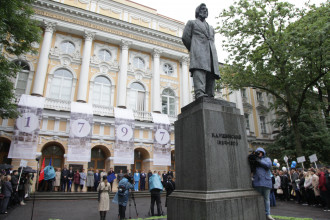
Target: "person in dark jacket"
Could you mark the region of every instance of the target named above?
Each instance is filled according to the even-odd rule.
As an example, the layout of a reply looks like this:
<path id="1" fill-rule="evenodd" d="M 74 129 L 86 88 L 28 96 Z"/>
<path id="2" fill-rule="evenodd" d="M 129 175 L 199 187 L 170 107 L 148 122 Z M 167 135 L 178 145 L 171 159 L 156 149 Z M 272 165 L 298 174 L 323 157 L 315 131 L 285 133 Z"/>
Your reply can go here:
<path id="1" fill-rule="evenodd" d="M 175 183 L 172 179 L 172 176 L 168 176 L 167 179 L 168 180 L 164 183 L 164 187 L 166 191 L 166 196 L 165 207 L 167 207 L 168 196 L 175 190 Z"/>
<path id="2" fill-rule="evenodd" d="M 281 172 L 280 179 L 281 177 L 281 188 L 283 191 L 283 193 L 281 197 L 281 200 L 288 200 L 289 198 L 289 180 L 287 174 L 285 172 Z"/>
<path id="3" fill-rule="evenodd" d="M 71 192 L 72 185 L 74 174 L 74 170 L 73 172 L 72 167 L 70 167 L 68 173 L 68 182 L 67 191 L 70 192 Z"/>
<path id="4" fill-rule="evenodd" d="M 69 172 L 66 165 L 64 165 L 64 167 L 62 171 L 61 172 L 61 188 L 64 193 L 66 188 L 67 187 L 68 181 L 68 176 Z"/>
<path id="5" fill-rule="evenodd" d="M 18 189 L 18 193 L 20 204 L 21 205 L 26 205 L 25 201 L 24 203 L 25 189 L 25 184 L 27 181 L 26 174 L 22 174 L 20 179 Z"/>
<path id="6" fill-rule="evenodd" d="M 270 169 L 272 165 L 270 158 L 266 157 L 266 153 L 264 149 L 260 147 L 254 152 L 257 156 L 255 160 L 256 160 L 256 168 L 253 177 L 253 185 L 256 190 L 262 195 L 264 199 L 265 209 L 266 219 L 270 220 L 274 220 L 275 219 L 271 217 L 270 212 L 270 192 L 272 188 L 272 184 L 271 173 Z"/>
<path id="7" fill-rule="evenodd" d="M 11 177 L 11 183 L 13 191 L 12 195 L 11 202 L 10 206 L 14 206 L 18 204 L 19 203 L 18 190 L 17 188 L 18 184 L 18 179 L 19 179 L 18 175 L 18 171 L 16 170 L 14 170 Z"/>
<path id="8" fill-rule="evenodd" d="M 150 169 L 147 175 L 148 179 L 148 184 L 149 182 L 149 180 L 152 175 L 153 175 L 151 171 Z M 148 185 L 148 189 L 150 189 L 149 183 Z"/>
<path id="9" fill-rule="evenodd" d="M 101 179 L 100 175 L 99 170 L 95 170 L 94 177 L 94 191 L 97 191 L 97 189 Z"/>
<path id="10" fill-rule="evenodd" d="M 145 190 L 145 184 L 146 174 L 143 169 L 140 175 L 140 190 L 143 191 Z"/>
<path id="11" fill-rule="evenodd" d="M 150 206 L 151 211 L 151 215 L 154 216 L 154 205 L 156 201 L 157 208 L 157 212 L 158 216 L 161 216 L 161 205 L 160 194 L 163 189 L 163 185 L 162 185 L 160 177 L 157 173 L 156 170 L 153 175 L 149 178 L 149 190 L 151 194 L 151 208 Z"/>
<path id="12" fill-rule="evenodd" d="M 6 180 L 2 185 L 2 193 L 4 196 L 4 198 L 1 204 L 1 208 L 0 213 L 3 214 L 7 214 L 7 209 L 8 203 L 13 192 L 13 190 L 11 182 L 11 176 L 9 175 L 6 176 Z"/>

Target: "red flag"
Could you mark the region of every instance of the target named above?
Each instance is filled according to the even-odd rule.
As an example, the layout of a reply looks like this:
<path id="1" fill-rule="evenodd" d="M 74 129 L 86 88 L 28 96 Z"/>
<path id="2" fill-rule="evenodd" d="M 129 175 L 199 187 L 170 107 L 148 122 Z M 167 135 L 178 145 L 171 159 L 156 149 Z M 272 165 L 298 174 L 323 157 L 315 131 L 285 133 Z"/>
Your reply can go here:
<path id="1" fill-rule="evenodd" d="M 44 181 L 44 175 L 45 161 L 45 157 L 44 157 L 40 172 L 39 181 L 40 183 L 43 179 Z"/>

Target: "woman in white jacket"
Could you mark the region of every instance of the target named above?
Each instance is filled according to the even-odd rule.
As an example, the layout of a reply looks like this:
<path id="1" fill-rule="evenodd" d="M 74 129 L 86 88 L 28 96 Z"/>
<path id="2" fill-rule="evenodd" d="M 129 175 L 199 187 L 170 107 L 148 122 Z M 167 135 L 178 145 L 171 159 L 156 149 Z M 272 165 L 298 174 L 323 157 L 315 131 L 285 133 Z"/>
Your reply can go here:
<path id="1" fill-rule="evenodd" d="M 277 189 L 279 189 L 281 185 L 281 180 L 279 175 L 276 171 L 275 175 L 275 179 L 274 190 L 276 198 L 280 197 L 277 195 Z"/>
<path id="2" fill-rule="evenodd" d="M 314 201 L 314 193 L 312 183 L 312 176 L 310 171 L 308 171 L 305 177 L 304 188 L 305 188 L 306 196 L 307 201 L 308 205 L 312 205 Z"/>

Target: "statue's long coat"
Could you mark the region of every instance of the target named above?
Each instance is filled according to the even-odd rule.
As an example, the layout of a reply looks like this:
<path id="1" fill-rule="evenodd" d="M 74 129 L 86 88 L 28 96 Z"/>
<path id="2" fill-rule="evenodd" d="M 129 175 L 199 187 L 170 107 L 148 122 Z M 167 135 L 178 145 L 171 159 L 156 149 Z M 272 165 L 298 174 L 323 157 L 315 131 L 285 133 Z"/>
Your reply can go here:
<path id="1" fill-rule="evenodd" d="M 191 73 L 195 69 L 199 69 L 214 73 L 217 79 L 221 78 L 220 77 L 219 67 L 217 54 L 214 42 L 214 37 L 215 33 L 213 27 L 208 25 L 205 20 L 204 22 L 209 26 L 208 30 L 203 22 L 198 19 L 194 20 L 189 20 L 185 27 L 182 37 L 182 41 L 190 53 L 190 64 L 189 69 Z"/>

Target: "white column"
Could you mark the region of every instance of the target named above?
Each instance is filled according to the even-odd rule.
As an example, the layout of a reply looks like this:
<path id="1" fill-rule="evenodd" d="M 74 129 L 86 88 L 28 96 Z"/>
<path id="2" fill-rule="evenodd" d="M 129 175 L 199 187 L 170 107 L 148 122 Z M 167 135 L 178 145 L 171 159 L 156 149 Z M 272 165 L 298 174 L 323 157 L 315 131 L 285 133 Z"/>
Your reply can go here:
<path id="1" fill-rule="evenodd" d="M 153 82 L 152 91 L 152 111 L 154 112 L 161 113 L 161 106 L 160 83 L 160 56 L 162 51 L 158 49 L 154 49 L 153 52 L 153 69 L 154 69 L 153 73 L 153 77 L 152 84 Z"/>
<path id="2" fill-rule="evenodd" d="M 46 74 L 48 63 L 48 57 L 51 46 L 52 38 L 55 31 L 56 23 L 49 22 L 45 22 L 45 32 L 41 49 L 39 57 L 38 64 L 36 72 L 34 79 L 34 83 L 32 93 L 32 95 L 43 96 L 44 85 L 45 85 Z"/>
<path id="3" fill-rule="evenodd" d="M 184 55 L 181 59 L 182 69 L 182 75 L 181 73 L 182 79 L 181 77 L 182 83 L 182 93 L 181 91 L 182 97 L 182 103 L 181 107 L 183 107 L 189 104 L 189 96 L 190 92 L 189 85 L 189 79 L 188 62 L 189 58 L 185 56 Z"/>
<path id="4" fill-rule="evenodd" d="M 127 81 L 128 53 L 129 46 L 131 43 L 132 42 L 122 40 L 121 45 L 121 49 L 120 66 L 119 77 L 118 81 L 117 100 L 117 107 L 119 107 L 126 108 L 127 88 Z"/>
<path id="5" fill-rule="evenodd" d="M 82 102 L 86 102 L 87 98 L 88 79 L 89 71 L 90 60 L 92 44 L 93 39 L 95 35 L 95 33 L 93 32 L 86 32 L 85 30 L 85 41 L 82 58 L 82 62 L 80 74 L 79 79 L 78 92 L 77 97 L 77 101 Z"/>

